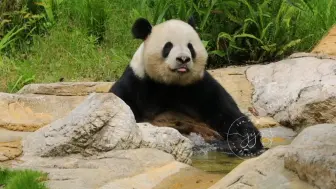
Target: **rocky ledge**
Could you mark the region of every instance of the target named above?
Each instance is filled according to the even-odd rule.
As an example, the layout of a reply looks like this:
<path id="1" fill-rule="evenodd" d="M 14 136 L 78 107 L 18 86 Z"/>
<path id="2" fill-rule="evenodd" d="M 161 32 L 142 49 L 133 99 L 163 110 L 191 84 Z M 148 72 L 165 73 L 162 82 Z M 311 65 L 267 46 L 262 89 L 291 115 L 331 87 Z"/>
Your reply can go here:
<path id="1" fill-rule="evenodd" d="M 299 189 L 303 188 L 308 189 L 314 189 L 318 188 L 329 189 L 334 189 L 336 185 L 336 176 L 335 172 L 336 162 L 336 124 L 321 124 L 317 125 L 311 126 L 305 129 L 294 139 L 290 145 L 281 145 L 269 150 L 260 156 L 246 161 L 242 163 L 209 189 L 232 189 L 236 188 L 243 189 L 250 189 L 254 188 L 259 189 L 267 189 L 275 187 L 281 189 Z"/>
<path id="2" fill-rule="evenodd" d="M 314 54 L 301 53 L 299 54 L 294 54 L 287 59 L 265 65 L 258 65 L 252 66 L 245 72 L 248 79 L 254 85 L 254 92 L 252 100 L 254 106 L 261 116 L 270 116 L 283 125 L 299 130 L 308 125 L 323 123 L 336 123 L 336 58 Z"/>
<path id="3" fill-rule="evenodd" d="M 86 156 L 97 155 L 98 153 L 107 152 L 113 150 L 121 150 L 141 148 L 155 148 L 171 154 L 179 161 L 186 163 L 190 163 L 190 157 L 192 154 L 192 145 L 190 140 L 183 136 L 176 130 L 166 127 L 157 128 L 149 124 L 137 125 L 133 114 L 130 108 L 120 99 L 112 93 L 107 93 L 101 94 L 93 93 L 66 116 L 57 120 L 27 136 L 23 142 L 23 149 L 25 156 L 34 156 L 47 157 L 64 156 L 78 153 Z"/>

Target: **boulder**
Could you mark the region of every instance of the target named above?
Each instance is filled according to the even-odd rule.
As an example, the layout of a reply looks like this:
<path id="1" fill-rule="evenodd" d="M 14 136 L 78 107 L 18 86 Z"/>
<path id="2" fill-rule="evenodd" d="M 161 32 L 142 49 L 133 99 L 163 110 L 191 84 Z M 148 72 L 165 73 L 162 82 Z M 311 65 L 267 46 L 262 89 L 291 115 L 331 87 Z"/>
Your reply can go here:
<path id="1" fill-rule="evenodd" d="M 25 156 L 54 157 L 80 153 L 84 156 L 90 156 L 113 150 L 121 150 L 141 148 L 156 148 L 173 155 L 177 161 L 189 164 L 191 163 L 190 157 L 192 154 L 192 144 L 190 140 L 183 136 L 176 130 L 172 128 L 163 127 L 159 128 L 149 124 L 143 125 L 137 125 L 132 111 L 126 103 L 112 93 L 92 93 L 87 99 L 80 104 L 67 115 L 57 120 L 29 135 L 23 141 L 23 148 Z"/>
<path id="2" fill-rule="evenodd" d="M 290 145 L 281 145 L 273 148 L 267 151 L 258 157 L 244 161 L 218 182 L 208 189 L 232 189 L 236 188 L 243 189 L 250 189 L 254 188 L 259 189 L 275 188 L 282 189 L 302 189 L 300 188 L 310 189 L 317 188 L 330 189 L 335 187 L 336 180 L 335 175 L 336 160 L 335 156 L 336 144 L 336 124 L 319 124 L 305 129 L 294 139 Z"/>
<path id="3" fill-rule="evenodd" d="M 54 96 L 27 94 L 16 94 L 0 93 L 0 127 L 5 128 L 10 130 L 23 131 L 35 131 L 40 128 L 44 126 L 57 119 L 66 115 L 86 98 L 82 96 L 63 97 L 61 96 Z"/>
<path id="4" fill-rule="evenodd" d="M 284 164 L 286 168 L 294 172 L 303 180 L 319 188 L 328 189 L 334 189 L 336 185 L 336 124 L 325 124 L 323 125 L 318 125 L 306 129 L 301 132 L 298 137 L 295 138 L 292 143 L 293 148 L 289 150 L 284 158 Z"/>
<path id="5" fill-rule="evenodd" d="M 21 94 L 38 94 L 47 95 L 68 96 L 85 96 L 89 94 L 94 92 L 97 93 L 103 93 L 108 92 L 108 91 L 111 87 L 113 84 L 113 82 L 59 82 L 55 83 L 49 83 L 29 84 L 25 86 L 20 90 L 16 93 Z"/>
<path id="6" fill-rule="evenodd" d="M 336 122 L 336 89 L 335 85 L 336 81 L 336 59 L 314 56 L 294 55 L 291 58 L 265 65 L 259 65 L 251 66 L 246 72 L 247 78 L 254 85 L 253 103 L 260 116 L 271 116 L 278 122 L 283 125 L 299 129 L 308 125 L 312 125 L 322 123 L 332 123 Z"/>

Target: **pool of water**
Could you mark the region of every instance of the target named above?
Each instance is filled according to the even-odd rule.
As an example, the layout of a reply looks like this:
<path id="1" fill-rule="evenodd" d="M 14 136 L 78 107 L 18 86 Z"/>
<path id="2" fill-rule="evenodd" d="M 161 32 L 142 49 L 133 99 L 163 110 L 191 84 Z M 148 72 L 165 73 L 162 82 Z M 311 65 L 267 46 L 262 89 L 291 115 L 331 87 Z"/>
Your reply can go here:
<path id="1" fill-rule="evenodd" d="M 215 151 L 210 151 L 204 154 L 199 154 L 193 155 L 192 160 L 192 166 L 193 166 L 207 172 L 216 173 L 226 174 L 228 173 L 237 166 L 245 160 L 245 159 L 240 158 L 236 157 L 230 157 L 224 153 L 219 152 Z"/>
<path id="2" fill-rule="evenodd" d="M 216 151 L 214 147 L 206 143 L 203 138 L 195 134 L 191 134 L 188 138 L 193 142 L 195 146 L 198 146 L 197 150 L 192 157 L 192 166 L 200 169 L 209 173 L 224 174 L 224 175 L 228 173 L 236 167 L 241 163 L 250 158 L 244 157 L 229 156 L 225 153 Z M 263 134 L 262 142 L 266 148 L 272 148 L 279 145 L 286 145 L 290 143 L 295 136 L 297 134 L 285 128 L 277 127 L 279 128 L 273 128 L 265 130 L 262 130 Z"/>

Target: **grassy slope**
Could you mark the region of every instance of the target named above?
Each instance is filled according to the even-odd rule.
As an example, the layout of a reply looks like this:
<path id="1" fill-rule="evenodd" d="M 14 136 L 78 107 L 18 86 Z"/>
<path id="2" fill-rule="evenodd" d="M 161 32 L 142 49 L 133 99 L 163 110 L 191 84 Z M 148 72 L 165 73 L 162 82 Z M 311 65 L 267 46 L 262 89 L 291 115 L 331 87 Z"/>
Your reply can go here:
<path id="1" fill-rule="evenodd" d="M 86 35 L 86 30 L 82 27 L 80 22 L 73 23 L 66 19 L 60 19 L 56 26 L 52 28 L 49 34 L 45 37 L 35 36 L 34 40 L 35 42 L 31 52 L 23 55 L 19 55 L 14 59 L 8 59 L 4 58 L 3 63 L 0 62 L 0 75 L 3 76 L 0 82 L 0 91 L 15 92 L 27 82 L 57 82 L 60 78 L 64 78 L 64 81 L 96 81 L 113 80 L 120 76 L 140 42 L 132 38 L 130 30 L 133 21 L 129 14 L 132 7 L 129 1 L 109 1 L 108 7 L 105 7 L 108 12 L 109 17 L 106 25 L 107 30 L 105 42 L 99 46 L 94 45 L 94 39 Z M 67 14 L 65 10 L 61 14 Z M 25 61 L 22 57 L 26 57 Z"/>

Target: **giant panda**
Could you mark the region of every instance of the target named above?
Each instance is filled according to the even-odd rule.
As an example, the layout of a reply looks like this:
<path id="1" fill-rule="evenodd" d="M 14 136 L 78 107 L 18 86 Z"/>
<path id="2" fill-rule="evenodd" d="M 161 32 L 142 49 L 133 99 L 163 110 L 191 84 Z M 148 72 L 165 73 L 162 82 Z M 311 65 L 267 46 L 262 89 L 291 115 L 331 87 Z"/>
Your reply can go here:
<path id="1" fill-rule="evenodd" d="M 166 111 L 173 111 L 183 113 L 189 116 L 201 119 L 221 135 L 223 139 L 230 142 L 230 148 L 235 154 L 242 155 L 260 154 L 263 148 L 259 131 L 246 116 L 239 109 L 236 103 L 228 92 L 207 72 L 205 68 L 208 58 L 207 52 L 195 28 L 195 23 L 192 18 L 187 21 L 172 19 L 153 26 L 146 18 L 138 18 L 134 23 L 131 30 L 134 37 L 143 41 L 136 51 L 121 77 L 114 83 L 109 92 L 113 93 L 124 101 L 130 107 L 133 112 L 137 122 L 145 122 L 152 119 L 157 115 Z"/>

